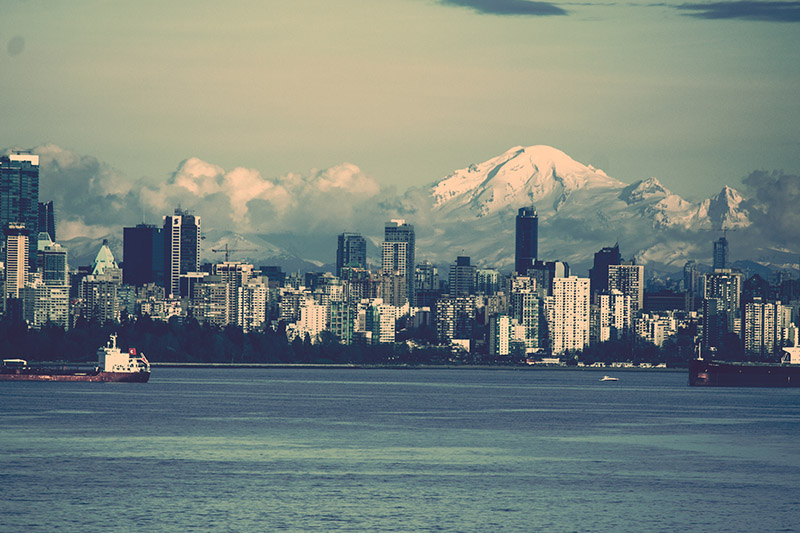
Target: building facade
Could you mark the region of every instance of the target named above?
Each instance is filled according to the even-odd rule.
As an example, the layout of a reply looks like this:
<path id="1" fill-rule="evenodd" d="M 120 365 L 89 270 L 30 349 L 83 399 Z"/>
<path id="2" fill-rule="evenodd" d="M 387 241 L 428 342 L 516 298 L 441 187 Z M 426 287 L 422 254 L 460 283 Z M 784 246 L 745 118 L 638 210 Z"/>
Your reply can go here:
<path id="1" fill-rule="evenodd" d="M 199 270 L 201 228 L 201 217 L 180 209 L 176 209 L 173 216 L 165 216 L 163 227 L 165 267 L 164 265 L 165 287 L 169 294 L 187 296 L 180 293 L 180 275 Z"/>
<path id="2" fill-rule="evenodd" d="M 519 274 L 524 276 L 531 267 L 538 256 L 538 218 L 536 210 L 534 206 L 519 208 L 516 219 L 515 250 L 515 271 Z"/>
<path id="3" fill-rule="evenodd" d="M 28 241 L 28 256 L 32 258 L 36 256 L 37 246 L 36 237 L 39 232 L 39 156 L 25 152 L 15 151 L 8 155 L 0 157 L 0 232 L 13 223 L 16 227 L 24 227 L 31 237 Z M 29 271 L 34 268 L 34 264 L 27 264 Z M 5 235 L 0 233 L 0 238 L 5 239 Z"/>
<path id="4" fill-rule="evenodd" d="M 589 305 L 590 279 L 573 276 L 566 278 L 557 278 L 553 280 L 553 295 L 547 297 L 547 316 L 550 335 L 551 350 L 554 355 L 583 350 L 589 343 L 589 326 L 590 310 Z"/>
<path id="5" fill-rule="evenodd" d="M 338 238 L 336 264 L 336 276 L 341 277 L 342 267 L 349 266 L 365 269 L 367 268 L 366 245 L 366 241 L 363 236 L 357 233 L 346 233 L 339 234 Z"/>
<path id="6" fill-rule="evenodd" d="M 414 226 L 401 219 L 395 219 L 386 223 L 384 228 L 383 269 L 387 270 L 387 263 L 390 270 L 401 270 L 406 278 L 406 298 L 411 305 L 415 305 L 415 235 Z M 405 243 L 405 247 L 396 246 L 386 247 L 386 243 Z"/>
<path id="7" fill-rule="evenodd" d="M 164 284 L 165 250 L 163 229 L 154 225 L 138 224 L 136 227 L 123 227 L 123 280 L 126 285 L 141 286 L 151 283 Z"/>

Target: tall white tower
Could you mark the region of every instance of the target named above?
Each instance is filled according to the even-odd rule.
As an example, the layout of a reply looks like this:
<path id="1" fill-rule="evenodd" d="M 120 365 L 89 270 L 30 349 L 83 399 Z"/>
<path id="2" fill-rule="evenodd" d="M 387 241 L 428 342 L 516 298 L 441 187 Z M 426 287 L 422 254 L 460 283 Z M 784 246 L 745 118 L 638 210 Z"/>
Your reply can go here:
<path id="1" fill-rule="evenodd" d="M 169 294 L 180 295 L 180 275 L 199 270 L 200 248 L 201 233 L 200 228 L 201 218 L 177 207 L 174 216 L 164 216 L 165 268 L 165 289 Z"/>
<path id="2" fill-rule="evenodd" d="M 572 276 L 565 278 L 553 278 L 553 295 L 547 298 L 547 312 L 551 343 L 552 354 L 560 354 L 565 352 L 582 350 L 588 345 L 589 339 L 590 310 L 589 306 L 590 284 L 590 279 Z"/>
<path id="3" fill-rule="evenodd" d="M 29 266 L 29 231 L 24 224 L 10 223 L 5 230 L 6 240 L 6 246 L 5 269 L 6 276 L 4 294 L 5 299 L 20 297 L 20 291 L 25 285 L 26 277 Z"/>

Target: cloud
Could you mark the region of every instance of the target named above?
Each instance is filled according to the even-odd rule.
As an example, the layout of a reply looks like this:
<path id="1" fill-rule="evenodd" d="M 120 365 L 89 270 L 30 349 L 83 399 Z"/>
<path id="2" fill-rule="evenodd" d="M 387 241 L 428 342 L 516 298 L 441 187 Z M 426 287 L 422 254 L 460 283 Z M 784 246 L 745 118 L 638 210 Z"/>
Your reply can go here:
<path id="1" fill-rule="evenodd" d="M 469 8 L 479 13 L 486 14 L 512 16 L 550 16 L 565 15 L 569 13 L 551 2 L 539 2 L 524 0 L 440 0 L 440 4 Z"/>
<path id="2" fill-rule="evenodd" d="M 29 150 L 40 156 L 40 201 L 53 200 L 56 212 L 58 240 L 67 240 L 80 236 L 102 236 L 112 232 L 121 234 L 122 228 L 142 222 L 161 224 L 162 217 L 180 207 L 201 216 L 203 231 L 228 230 L 244 234 L 261 233 L 291 233 L 305 235 L 320 231 L 332 233 L 374 225 L 373 216 L 382 221 L 384 216 L 379 207 L 394 191 L 383 191 L 374 179 L 364 174 L 356 165 L 345 163 L 321 170 L 313 169 L 306 174 L 292 173 L 276 178 L 263 177 L 258 170 L 239 167 L 229 170 L 195 157 L 182 161 L 166 181 L 157 183 L 143 179 L 132 179 L 95 157 L 79 154 L 52 144 L 45 144 Z"/>
<path id="3" fill-rule="evenodd" d="M 797 243 L 798 229 L 800 225 L 800 211 L 797 207 L 800 203 L 800 176 L 788 174 L 777 171 L 770 172 L 762 171 L 754 171 L 742 181 L 745 186 L 750 199 L 743 202 L 750 213 L 753 224 L 764 242 L 774 242 L 779 245 L 796 247 Z"/>
<path id="4" fill-rule="evenodd" d="M 686 11 L 688 16 L 706 19 L 739 19 L 757 21 L 780 22 L 800 22 L 800 2 L 794 1 L 783 2 L 779 1 L 727 1 L 707 3 L 688 3 L 675 6 L 676 9 Z"/>
<path id="5" fill-rule="evenodd" d="M 119 171 L 91 156 L 81 155 L 53 144 L 44 144 L 29 150 L 40 156 L 40 201 L 54 200 L 57 223 L 57 236 L 60 241 L 83 235 L 88 236 L 107 234 L 109 229 L 119 226 L 121 221 L 137 222 L 136 213 L 140 213 L 136 195 L 128 178 Z M 128 212 L 133 208 L 133 216 Z"/>
<path id="6" fill-rule="evenodd" d="M 17 35 L 10 39 L 7 45 L 7 51 L 10 56 L 16 56 L 21 54 L 24 50 L 25 44 L 25 39 L 21 36 Z"/>

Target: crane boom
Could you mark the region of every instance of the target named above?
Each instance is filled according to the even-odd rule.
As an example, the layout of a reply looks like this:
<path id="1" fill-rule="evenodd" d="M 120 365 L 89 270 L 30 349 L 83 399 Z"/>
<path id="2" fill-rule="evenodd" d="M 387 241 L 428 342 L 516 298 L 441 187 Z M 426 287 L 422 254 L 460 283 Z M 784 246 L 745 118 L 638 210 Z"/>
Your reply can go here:
<path id="1" fill-rule="evenodd" d="M 212 249 L 211 251 L 216 253 L 220 253 L 225 252 L 225 262 L 229 262 L 230 253 L 234 252 L 257 251 L 256 249 L 246 248 L 241 248 L 237 249 L 233 248 L 229 248 L 228 244 L 226 243 L 223 248 L 217 249 Z"/>

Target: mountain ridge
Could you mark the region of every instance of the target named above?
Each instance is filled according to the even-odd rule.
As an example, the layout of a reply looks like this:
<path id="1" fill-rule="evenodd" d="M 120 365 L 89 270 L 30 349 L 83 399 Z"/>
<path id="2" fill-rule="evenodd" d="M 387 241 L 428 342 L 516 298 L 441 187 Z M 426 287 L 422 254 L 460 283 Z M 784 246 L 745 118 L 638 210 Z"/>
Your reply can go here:
<path id="1" fill-rule="evenodd" d="M 790 253 L 758 240 L 752 230 L 751 204 L 739 191 L 727 186 L 714 196 L 694 203 L 671 191 L 654 176 L 627 184 L 590 165 L 581 164 L 562 151 L 546 145 L 514 146 L 500 155 L 460 168 L 424 187 L 410 189 L 399 195 L 379 192 L 354 164 L 347 168 L 347 178 L 355 177 L 370 188 L 368 193 L 336 200 L 351 218 L 339 220 L 329 206 L 321 213 L 309 212 L 316 220 L 328 213 L 333 217 L 320 223 L 296 226 L 293 233 L 286 232 L 287 223 L 277 224 L 276 229 L 256 227 L 249 231 L 212 229 L 203 245 L 203 261 L 214 261 L 220 256 L 209 251 L 225 246 L 259 249 L 259 253 L 233 256 L 261 264 L 287 264 L 313 269 L 330 264 L 335 256 L 335 235 L 345 229 L 359 231 L 373 244 L 382 241 L 383 221 L 403 217 L 417 227 L 417 259 L 428 259 L 443 267 L 460 255 L 470 255 L 476 265 L 509 270 L 513 262 L 515 217 L 519 208 L 533 204 L 539 213 L 540 259 L 568 261 L 579 269 L 589 264 L 595 251 L 618 241 L 626 257 L 648 264 L 653 268 L 679 270 L 685 260 L 709 261 L 714 230 L 735 229 L 755 245 L 750 258 L 759 257 L 761 262 L 788 263 Z M 252 214 L 262 201 L 244 185 L 236 194 L 238 208 Z M 301 221 L 303 202 L 294 201 L 292 211 L 275 210 L 276 217 L 288 212 Z M 305 188 L 313 187 L 312 177 L 329 179 L 330 171 L 315 171 Z M 215 168 L 212 178 L 219 180 L 225 169 Z M 250 176 L 241 183 L 252 184 L 259 176 Z M 198 208 L 189 202 L 192 197 L 184 197 L 185 207 Z M 276 187 L 284 187 L 280 180 L 272 180 Z M 372 254 L 379 254 L 379 247 L 372 246 Z M 226 178 L 233 188 L 236 180 Z M 350 197 L 352 205 L 343 204 Z"/>

